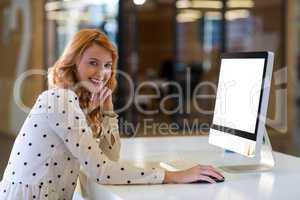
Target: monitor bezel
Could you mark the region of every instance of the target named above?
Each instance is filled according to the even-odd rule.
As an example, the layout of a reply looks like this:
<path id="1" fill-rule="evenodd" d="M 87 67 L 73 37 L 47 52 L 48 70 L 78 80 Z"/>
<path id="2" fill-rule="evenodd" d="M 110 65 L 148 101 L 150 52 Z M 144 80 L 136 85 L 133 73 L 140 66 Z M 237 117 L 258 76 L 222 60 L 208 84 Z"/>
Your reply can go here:
<path id="1" fill-rule="evenodd" d="M 264 91 L 264 87 L 266 79 L 266 74 L 269 56 L 268 52 L 235 52 L 231 53 L 225 53 L 221 54 L 219 73 L 220 74 L 222 59 L 239 59 L 246 58 L 244 59 L 259 58 L 264 58 L 264 67 L 262 77 L 261 89 L 260 94 L 259 101 L 258 110 L 256 118 L 255 130 L 254 133 L 252 133 L 245 131 L 228 127 L 223 126 L 215 124 L 212 122 L 211 128 L 226 133 L 255 141 L 256 142 L 259 125 L 259 121 L 261 112 L 263 96 Z M 218 78 L 218 83 L 217 90 L 218 92 L 219 82 L 220 76 Z M 213 108 L 215 109 L 216 104 Z"/>

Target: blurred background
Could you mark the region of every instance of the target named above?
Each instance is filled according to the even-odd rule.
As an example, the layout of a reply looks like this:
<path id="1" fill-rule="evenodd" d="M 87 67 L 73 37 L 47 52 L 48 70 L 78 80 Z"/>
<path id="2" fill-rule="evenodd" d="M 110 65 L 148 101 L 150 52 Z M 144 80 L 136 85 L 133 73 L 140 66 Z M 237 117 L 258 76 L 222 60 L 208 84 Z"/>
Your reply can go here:
<path id="1" fill-rule="evenodd" d="M 13 91 L 17 80 L 21 80 L 23 72 L 32 70 L 24 79 L 21 86 L 21 102 L 30 108 L 40 93 L 47 89 L 47 80 L 43 71 L 52 66 L 73 34 L 82 28 L 97 28 L 103 30 L 117 46 L 119 50 L 119 59 L 118 68 L 131 76 L 135 87 L 146 80 L 158 86 L 162 96 L 178 93 L 172 85 L 163 84 L 169 81 L 176 81 L 183 89 L 189 84 L 192 90 L 200 83 L 210 82 L 216 83 L 218 76 L 220 54 L 224 52 L 245 51 L 275 51 L 275 61 L 268 115 L 268 130 L 273 147 L 277 151 L 300 156 L 300 56 L 300 0 L 54 0 L 0 0 L 0 7 L 0 97 L 0 154 L 0 171 L 1 177 L 14 140 L 27 115 L 24 111 L 19 110 L 15 104 Z M 204 112 L 199 113 L 191 103 L 191 95 L 184 89 L 184 96 L 183 107 L 189 108 L 189 112 L 183 111 L 166 114 L 160 111 L 149 114 L 141 113 L 133 104 L 120 113 L 120 133 L 122 137 L 152 137 L 194 135 L 206 135 L 212 118 L 212 112 L 205 112 L 213 109 L 215 90 L 207 84 L 197 90 L 208 98 L 200 99 L 198 103 Z M 114 102 L 116 109 L 124 107 L 132 96 L 129 83 L 122 76 L 118 76 L 118 88 L 114 97 Z M 177 123 L 180 128 L 174 133 L 167 132 L 158 134 L 154 131 L 147 132 L 142 127 L 145 119 L 152 122 Z M 136 103 L 145 110 L 152 110 L 159 107 L 162 97 L 152 98 L 144 98 L 140 95 Z M 200 130 L 185 131 L 184 122 L 192 125 L 195 119 L 204 125 Z M 165 109 L 174 109 L 178 104 L 178 99 L 170 98 L 163 102 Z M 141 87 L 140 93 L 147 95 L 156 93 L 152 87 Z M 139 127 L 133 130 L 122 126 L 126 121 Z"/>

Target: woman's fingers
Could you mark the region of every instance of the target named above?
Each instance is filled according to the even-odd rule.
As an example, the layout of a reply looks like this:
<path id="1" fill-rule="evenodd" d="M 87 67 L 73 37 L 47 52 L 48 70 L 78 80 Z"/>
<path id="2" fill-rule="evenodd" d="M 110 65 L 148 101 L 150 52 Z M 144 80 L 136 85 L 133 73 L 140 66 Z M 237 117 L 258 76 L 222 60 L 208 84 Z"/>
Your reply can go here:
<path id="1" fill-rule="evenodd" d="M 175 183 L 188 183 L 200 181 L 205 181 L 209 183 L 215 183 L 223 180 L 224 178 L 221 173 L 220 175 L 212 166 L 209 166 L 197 165 L 193 167 L 182 171 L 174 172 L 168 172 L 167 175 L 166 182 Z M 174 177 L 171 176 L 175 175 L 174 176 Z"/>
<path id="2" fill-rule="evenodd" d="M 98 84 L 100 85 L 96 87 L 92 87 L 92 93 L 96 93 L 96 94 L 100 93 L 100 92 L 104 86 L 105 86 L 103 82 L 102 81 Z"/>
<path id="3" fill-rule="evenodd" d="M 93 110 L 98 107 L 100 106 L 100 108 L 104 106 L 105 101 L 112 95 L 112 90 L 105 86 L 103 82 L 102 81 L 92 94 L 91 97 L 91 110 Z"/>
<path id="4" fill-rule="evenodd" d="M 98 100 L 99 100 L 102 105 L 108 97 L 112 94 L 112 92 L 109 88 L 105 87 L 100 91 L 100 92 L 98 96 Z"/>
<path id="5" fill-rule="evenodd" d="M 106 87 L 102 90 L 101 95 L 101 97 L 100 97 L 103 101 L 109 96 L 111 91 L 110 90 L 110 89 Z"/>
<path id="6" fill-rule="evenodd" d="M 99 92 L 99 94 L 100 98 L 101 98 L 103 94 L 106 90 L 107 87 L 103 86 Z"/>
<path id="7" fill-rule="evenodd" d="M 103 82 L 100 82 L 99 87 L 93 88 L 94 91 L 92 92 L 91 101 L 96 103 L 99 99 L 99 95 L 102 90 L 104 86 Z"/>
<path id="8" fill-rule="evenodd" d="M 93 93 L 91 97 L 91 101 L 93 106 L 96 107 L 97 107 L 99 103 L 98 100 L 99 102 L 99 97 L 97 96 L 100 96 L 96 93 Z"/>
<path id="9" fill-rule="evenodd" d="M 211 178 L 207 176 L 201 175 L 200 174 L 197 178 L 199 179 L 197 180 L 202 180 L 206 181 L 210 183 L 216 183 L 216 181 L 215 181 Z"/>
<path id="10" fill-rule="evenodd" d="M 91 100 L 93 103 L 95 101 L 97 93 L 96 95 L 96 93 L 92 93 Z"/>
<path id="11" fill-rule="evenodd" d="M 200 168 L 203 169 L 211 170 L 218 174 L 220 176 L 224 178 L 223 174 L 215 168 L 214 167 L 209 165 L 205 166 L 206 165 L 200 165 Z"/>
<path id="12" fill-rule="evenodd" d="M 109 88 L 105 94 L 104 93 L 103 100 L 105 101 L 108 97 L 112 95 L 112 92 Z"/>
<path id="13" fill-rule="evenodd" d="M 204 169 L 206 170 L 201 170 L 200 174 L 202 175 L 215 177 L 216 178 L 220 180 L 224 179 L 222 178 L 224 177 L 220 175 L 212 170 L 210 170 Z"/>

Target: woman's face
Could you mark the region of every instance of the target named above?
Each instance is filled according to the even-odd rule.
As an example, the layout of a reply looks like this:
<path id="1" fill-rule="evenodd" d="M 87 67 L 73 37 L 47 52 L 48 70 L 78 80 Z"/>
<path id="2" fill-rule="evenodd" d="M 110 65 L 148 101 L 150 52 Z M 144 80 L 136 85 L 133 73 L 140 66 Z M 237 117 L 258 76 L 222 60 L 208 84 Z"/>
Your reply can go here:
<path id="1" fill-rule="evenodd" d="M 112 72 L 112 57 L 111 52 L 97 44 L 91 44 L 93 45 L 86 49 L 82 56 L 78 59 L 76 63 L 77 67 L 77 75 L 76 73 L 77 78 L 80 82 L 80 84 L 88 90 L 93 93 L 98 91 L 103 82 L 105 86 L 106 85 L 111 76 Z"/>

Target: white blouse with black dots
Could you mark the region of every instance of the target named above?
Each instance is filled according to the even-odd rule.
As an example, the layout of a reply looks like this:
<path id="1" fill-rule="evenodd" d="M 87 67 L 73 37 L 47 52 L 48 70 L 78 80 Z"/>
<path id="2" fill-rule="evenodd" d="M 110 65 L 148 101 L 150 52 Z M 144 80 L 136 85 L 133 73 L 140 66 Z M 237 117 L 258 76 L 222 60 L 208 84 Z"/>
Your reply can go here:
<path id="1" fill-rule="evenodd" d="M 99 140 L 93 138 L 91 130 L 87 123 L 82 109 L 80 108 L 78 98 L 72 90 L 58 88 L 44 91 L 38 98 L 38 99 L 24 123 L 16 139 L 4 174 L 3 179 L 0 183 L 0 200 L 17 200 L 48 199 L 55 200 L 72 199 L 78 176 L 81 165 L 90 178 L 101 184 L 149 184 L 162 183 L 164 176 L 164 171 L 156 168 L 146 169 L 138 168 L 121 162 L 117 162 L 119 156 L 120 142 L 117 116 L 113 117 L 105 116 L 102 123 L 102 135 Z"/>

